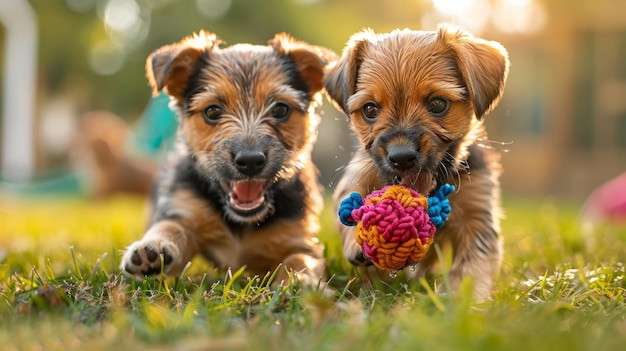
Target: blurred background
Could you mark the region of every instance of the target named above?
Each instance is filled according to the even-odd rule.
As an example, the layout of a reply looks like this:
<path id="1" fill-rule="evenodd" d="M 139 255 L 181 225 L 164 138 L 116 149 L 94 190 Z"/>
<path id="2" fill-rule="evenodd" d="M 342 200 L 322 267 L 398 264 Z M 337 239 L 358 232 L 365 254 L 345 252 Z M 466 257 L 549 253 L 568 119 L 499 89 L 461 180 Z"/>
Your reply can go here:
<path id="1" fill-rule="evenodd" d="M 626 171 L 626 2 L 619 0 L 576 1 L 558 0 L 180 0 L 0 0 L 0 7 L 0 140 L 0 179 L 5 190 L 31 192 L 70 192 L 90 186 L 90 173 L 80 173 L 89 168 L 76 154 L 85 133 L 107 133 L 120 144 L 119 150 L 106 150 L 112 154 L 126 154 L 138 159 L 139 171 L 148 172 L 167 145 L 174 119 L 168 112 L 163 97 L 152 98 L 144 74 L 145 59 L 154 50 L 201 29 L 217 33 L 228 45 L 240 42 L 265 44 L 275 33 L 285 31 L 300 39 L 340 52 L 351 34 L 366 26 L 381 32 L 403 27 L 431 30 L 441 21 L 457 23 L 478 36 L 501 42 L 508 50 L 512 64 L 504 96 L 499 106 L 486 118 L 490 139 L 486 145 L 502 150 L 505 173 L 502 180 L 505 193 L 517 196 L 549 196 L 581 201 L 599 184 Z M 315 153 L 323 184 L 331 189 L 341 167 L 349 158 L 353 143 L 344 118 L 326 103 L 322 109 L 323 120 Z M 106 117 L 107 123 L 90 127 L 88 121 L 93 114 Z"/>

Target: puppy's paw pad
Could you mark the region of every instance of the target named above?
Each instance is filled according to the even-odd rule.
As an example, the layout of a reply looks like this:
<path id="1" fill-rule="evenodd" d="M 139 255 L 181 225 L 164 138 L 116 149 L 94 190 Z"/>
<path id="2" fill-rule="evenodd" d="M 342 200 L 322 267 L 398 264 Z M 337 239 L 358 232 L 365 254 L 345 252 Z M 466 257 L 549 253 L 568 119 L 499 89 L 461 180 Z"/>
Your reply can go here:
<path id="1" fill-rule="evenodd" d="M 179 256 L 177 247 L 171 242 L 162 240 L 160 241 L 156 240 L 154 241 L 139 241 L 129 246 L 122 259 L 121 269 L 133 275 L 142 276 L 155 275 L 162 272 L 167 273 L 171 272 L 175 257 Z M 161 256 L 163 259 L 161 262 Z"/>

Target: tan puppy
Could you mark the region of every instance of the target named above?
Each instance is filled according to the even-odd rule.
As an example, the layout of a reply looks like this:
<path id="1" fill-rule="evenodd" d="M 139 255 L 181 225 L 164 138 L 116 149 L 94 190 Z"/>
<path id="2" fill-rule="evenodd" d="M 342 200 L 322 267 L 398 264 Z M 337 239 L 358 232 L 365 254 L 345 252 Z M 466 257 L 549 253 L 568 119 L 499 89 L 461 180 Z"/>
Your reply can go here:
<path id="1" fill-rule="evenodd" d="M 147 63 L 147 76 L 155 93 L 164 90 L 171 98 L 171 105 L 180 115 L 179 141 L 160 177 L 154 199 L 154 210 L 149 229 L 142 239 L 130 245 L 122 258 L 121 268 L 135 276 L 159 274 L 177 275 L 196 254 L 201 254 L 218 267 L 237 269 L 245 265 L 251 273 L 262 275 L 274 271 L 279 263 L 296 272 L 305 283 L 316 283 L 323 275 L 325 269 L 321 248 L 316 237 L 319 228 L 318 215 L 322 208 L 321 186 L 317 183 L 317 171 L 311 160 L 311 151 L 317 135 L 318 118 L 313 110 L 322 87 L 322 78 L 327 59 L 334 57 L 330 51 L 298 41 L 285 34 L 278 34 L 265 46 L 241 44 L 221 49 L 219 40 L 214 34 L 203 32 L 180 42 L 162 47 L 149 57 Z M 275 281 L 285 280 L 287 271 L 282 269 Z"/>
<path id="2" fill-rule="evenodd" d="M 458 191 L 450 196 L 452 211 L 448 221 L 434 236 L 439 245 L 451 244 L 454 258 L 449 273 L 454 290 L 465 277 L 473 277 L 476 298 L 485 300 L 489 295 L 502 258 L 502 248 L 500 238 L 499 176 L 500 170 L 499 157 L 493 150 L 480 146 L 478 141 L 486 137 L 482 119 L 497 103 L 502 93 L 509 65 L 506 51 L 500 44 L 476 38 L 454 26 L 442 25 L 435 31 L 396 30 L 386 34 L 376 34 L 369 29 L 353 35 L 336 64 L 329 66 L 325 78 L 325 87 L 332 101 L 349 116 L 351 127 L 360 140 L 360 146 L 347 166 L 334 194 L 335 207 L 353 191 L 365 196 L 387 184 L 398 183 L 406 184 L 423 194 L 429 194 L 442 183 L 454 183 Z M 344 254 L 355 265 L 365 264 L 360 247 L 356 244 L 354 228 L 339 224 L 343 236 Z M 423 261 L 417 264 L 417 276 L 429 275 L 438 261 L 435 250 L 431 249 Z"/>

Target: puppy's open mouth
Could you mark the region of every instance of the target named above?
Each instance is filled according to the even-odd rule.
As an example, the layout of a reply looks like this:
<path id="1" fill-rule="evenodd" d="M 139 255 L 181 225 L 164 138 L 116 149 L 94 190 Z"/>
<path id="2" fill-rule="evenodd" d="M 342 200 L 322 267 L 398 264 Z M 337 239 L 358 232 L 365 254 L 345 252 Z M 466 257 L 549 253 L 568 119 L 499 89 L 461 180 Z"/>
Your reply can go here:
<path id="1" fill-rule="evenodd" d="M 265 201 L 265 181 L 253 180 L 246 180 L 242 181 L 231 181 L 228 185 L 228 200 L 231 207 L 238 211 L 245 212 L 250 212 L 259 208 Z"/>

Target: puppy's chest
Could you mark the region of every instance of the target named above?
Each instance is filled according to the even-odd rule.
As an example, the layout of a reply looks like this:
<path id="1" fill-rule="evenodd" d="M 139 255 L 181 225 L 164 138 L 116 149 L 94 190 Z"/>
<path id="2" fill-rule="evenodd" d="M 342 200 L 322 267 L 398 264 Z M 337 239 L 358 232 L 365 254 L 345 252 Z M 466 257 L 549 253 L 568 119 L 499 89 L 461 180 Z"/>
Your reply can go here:
<path id="1" fill-rule="evenodd" d="M 245 265 L 253 271 L 270 269 L 280 262 L 287 254 L 297 248 L 304 247 L 302 237 L 292 232 L 287 228 L 281 225 L 269 225 L 257 228 L 247 227 L 237 232 L 225 231 L 216 231 L 201 233 L 209 237 L 202 241 L 206 244 L 199 249 L 203 256 L 222 268 L 228 267 L 237 268 Z"/>

